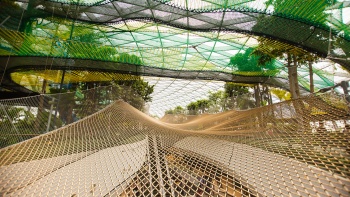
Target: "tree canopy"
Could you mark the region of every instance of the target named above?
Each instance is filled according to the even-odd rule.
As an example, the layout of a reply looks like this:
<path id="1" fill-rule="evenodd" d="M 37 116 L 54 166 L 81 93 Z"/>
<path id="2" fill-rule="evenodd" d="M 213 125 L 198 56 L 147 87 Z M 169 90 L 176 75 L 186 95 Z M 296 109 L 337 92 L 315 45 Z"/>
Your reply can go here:
<path id="1" fill-rule="evenodd" d="M 275 60 L 271 61 L 264 63 L 266 64 L 260 65 L 258 62 L 260 58 L 261 57 L 255 54 L 252 54 L 254 50 L 253 48 L 249 48 L 243 53 L 238 53 L 234 56 L 230 58 L 230 61 L 229 66 L 232 66 L 233 69 L 237 71 L 254 72 L 258 71 L 259 72 L 277 69 L 275 65 Z"/>
<path id="2" fill-rule="evenodd" d="M 126 63 L 138 65 L 142 65 L 143 63 L 141 59 L 139 59 L 141 58 L 135 55 L 131 55 L 127 53 L 120 53 L 118 57 L 116 59 L 117 62 Z"/>

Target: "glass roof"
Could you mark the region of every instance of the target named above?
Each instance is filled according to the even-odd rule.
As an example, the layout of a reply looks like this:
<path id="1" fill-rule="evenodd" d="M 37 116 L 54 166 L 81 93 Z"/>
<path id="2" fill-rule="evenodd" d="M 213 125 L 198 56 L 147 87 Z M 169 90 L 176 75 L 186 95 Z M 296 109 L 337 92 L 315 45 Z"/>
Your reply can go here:
<path id="1" fill-rule="evenodd" d="M 276 59 L 273 70 L 243 71 L 230 64 L 230 58 L 257 47 L 262 40 L 270 46 L 288 48 L 302 54 L 311 52 L 330 61 L 322 59 L 313 65 L 316 90 L 335 85 L 335 78 L 340 77 L 347 78 L 350 67 L 349 16 L 349 1 L 314 1 L 306 3 L 299 0 L 286 1 L 276 0 L 265 1 L 235 0 L 231 1 L 207 0 L 188 1 L 184 0 L 168 1 L 100 1 L 96 0 L 56 1 L 34 1 L 24 0 L 2 6 L 0 36 L 0 62 L 8 62 L 1 68 L 6 72 L 29 73 L 25 69 L 25 62 L 15 61 L 6 61 L 7 58 L 30 57 L 72 59 L 73 63 L 66 63 L 56 66 L 48 61 L 33 65 L 27 65 L 27 70 L 37 69 L 46 71 L 50 69 L 59 70 L 68 67 L 72 70 L 83 67 L 88 70 L 103 72 L 118 72 L 125 67 L 133 68 L 138 75 L 152 75 L 156 72 L 155 76 L 178 78 L 204 79 L 250 83 L 264 83 L 270 78 L 281 80 L 287 80 L 286 60 Z M 299 82 L 305 91 L 309 90 L 309 74 L 307 66 L 299 66 L 298 73 Z M 92 60 L 88 66 L 76 64 L 80 60 Z M 113 63 L 108 66 L 96 66 L 100 61 Z M 18 78 L 11 79 L 20 84 Z M 152 72 L 146 71 L 153 68 Z M 49 76 L 41 74 L 41 77 Z"/>

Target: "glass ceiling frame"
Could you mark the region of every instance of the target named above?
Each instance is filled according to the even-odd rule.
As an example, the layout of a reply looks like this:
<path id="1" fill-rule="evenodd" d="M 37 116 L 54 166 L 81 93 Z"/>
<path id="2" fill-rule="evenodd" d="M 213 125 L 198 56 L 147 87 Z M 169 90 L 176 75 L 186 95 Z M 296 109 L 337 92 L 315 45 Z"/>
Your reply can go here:
<path id="1" fill-rule="evenodd" d="M 22 32 L 14 31 L 10 23 L 15 23 L 19 16 L 11 16 L 9 20 L 3 21 L 3 25 L 0 30 L 1 34 L 1 48 L 0 55 L 4 57 L 11 55 L 13 59 L 17 56 L 32 57 L 46 57 L 80 59 L 90 59 L 94 61 L 107 61 L 119 63 L 126 65 L 135 64 L 130 60 L 119 60 L 117 56 L 109 57 L 105 50 L 98 54 L 94 49 L 103 47 L 107 50 L 116 49 L 119 55 L 123 53 L 134 54 L 141 59 L 140 66 L 156 68 L 163 70 L 174 70 L 179 72 L 196 71 L 194 78 L 202 78 L 198 72 L 213 72 L 218 74 L 211 75 L 211 79 L 222 80 L 219 76 L 221 72 L 233 74 L 231 69 L 227 66 L 230 56 L 234 55 L 232 51 L 241 52 L 258 44 L 257 40 L 261 35 L 268 39 L 280 41 L 287 46 L 300 47 L 316 53 L 320 56 L 328 57 L 350 71 L 350 64 L 347 60 L 350 56 L 349 31 L 342 25 L 334 25 L 335 19 L 340 24 L 344 24 L 343 9 L 348 9 L 349 5 L 346 1 L 332 5 L 319 4 L 322 6 L 329 6 L 325 10 L 329 15 L 322 20 L 313 18 L 310 14 L 305 15 L 289 9 L 282 9 L 278 12 L 272 12 L 270 7 L 260 1 L 141 1 L 81 1 L 20 1 L 28 6 L 22 13 L 22 18 L 30 19 Z M 252 22 L 258 23 L 260 19 L 272 18 L 278 22 L 288 22 L 287 31 L 297 27 L 296 31 L 304 30 L 305 35 L 298 37 L 299 41 L 283 37 L 283 33 L 274 32 L 252 27 Z M 329 35 L 329 29 L 332 29 L 331 37 L 337 42 L 342 42 L 342 49 L 345 54 L 340 55 L 328 50 L 325 46 L 339 47 L 319 38 L 317 41 L 317 35 Z M 281 74 L 268 77 L 286 78 L 285 74 L 286 70 L 283 62 L 276 62 Z M 324 84 L 332 85 L 331 80 L 326 77 L 327 73 L 321 73 L 320 89 Z M 95 32 L 99 37 L 85 41 L 78 38 Z M 234 76 L 264 77 L 253 73 L 247 74 L 233 72 Z M 299 74 L 299 79 L 304 80 L 303 87 L 307 89 L 307 74 Z M 1 16 L 3 18 L 10 13 L 6 9 Z M 9 70 L 19 65 L 6 65 Z M 43 46 L 50 46 L 50 50 L 43 50 Z M 78 54 L 78 50 L 83 50 L 85 54 Z M 17 42 L 22 42 L 21 46 L 15 46 Z M 251 81 L 256 84 L 260 79 Z M 139 70 L 138 74 L 146 74 Z M 107 20 L 108 16 L 114 19 Z M 184 37 L 185 41 L 179 42 Z M 71 55 L 73 50 L 76 55 Z M 19 23 L 17 29 L 21 29 Z M 53 45 L 63 46 L 61 48 Z"/>

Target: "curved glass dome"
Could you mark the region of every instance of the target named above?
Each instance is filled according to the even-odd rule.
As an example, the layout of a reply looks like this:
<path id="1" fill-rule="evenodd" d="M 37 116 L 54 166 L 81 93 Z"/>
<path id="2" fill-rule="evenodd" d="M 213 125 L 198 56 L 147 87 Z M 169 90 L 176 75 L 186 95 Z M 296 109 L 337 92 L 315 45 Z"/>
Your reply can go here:
<path id="1" fill-rule="evenodd" d="M 182 0 L 170 1 L 30 1 L 2 2 L 2 26 L 0 30 L 0 56 L 1 68 L 5 74 L 2 80 L 2 87 L 19 90 L 16 84 L 21 84 L 19 73 L 34 70 L 43 77 L 48 75 L 39 73 L 49 70 L 89 70 L 94 72 L 130 74 L 147 76 L 226 81 L 245 83 L 263 83 L 288 89 L 287 71 L 285 58 L 275 59 L 272 66 L 243 69 L 231 62 L 232 58 L 242 55 L 251 55 L 247 52 L 257 49 L 269 53 L 271 47 L 284 48 L 299 54 L 313 54 L 340 64 L 339 69 L 323 69 L 324 67 L 333 68 L 334 63 L 322 60 L 321 66 L 313 65 L 316 90 L 336 85 L 333 79 L 338 75 L 348 77 L 346 70 L 350 68 L 349 18 L 348 14 L 349 2 L 341 1 L 333 3 L 326 1 L 303 3 L 299 0 L 285 1 L 276 0 L 272 1 L 188 1 Z M 309 90 L 309 70 L 306 64 L 298 69 L 299 83 L 305 93 Z M 9 78 L 16 75 L 18 78 Z"/>

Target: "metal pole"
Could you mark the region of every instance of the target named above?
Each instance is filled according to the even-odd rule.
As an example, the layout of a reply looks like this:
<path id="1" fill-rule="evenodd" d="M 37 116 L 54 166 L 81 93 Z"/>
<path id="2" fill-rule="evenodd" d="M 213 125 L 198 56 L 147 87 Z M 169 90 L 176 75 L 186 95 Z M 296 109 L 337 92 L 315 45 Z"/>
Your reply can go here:
<path id="1" fill-rule="evenodd" d="M 54 102 L 55 98 L 53 98 L 51 102 L 50 100 L 51 103 L 49 116 L 48 121 L 46 132 L 47 133 L 49 131 L 50 127 L 52 114 Z M 56 111 L 57 113 L 57 110 Z"/>
<path id="2" fill-rule="evenodd" d="M 350 101 L 350 96 L 349 92 L 350 93 L 349 89 L 350 85 L 349 87 L 349 81 L 341 81 L 341 87 L 342 87 L 344 92 L 345 98 L 349 103 Z"/>
<path id="3" fill-rule="evenodd" d="M 55 116 L 57 118 L 58 107 L 59 105 L 61 94 L 62 89 L 63 85 L 63 83 L 65 75 L 66 70 L 64 68 L 61 80 L 59 94 L 57 103 L 56 107 Z"/>
<path id="4" fill-rule="evenodd" d="M 62 88 L 63 87 L 63 83 L 65 75 L 66 69 L 64 68 L 61 80 L 60 86 L 59 95 L 56 107 L 55 117 L 57 118 L 57 113 L 60 100 Z M 72 23 L 72 26 L 70 34 L 68 41 L 70 41 L 72 38 L 73 33 L 75 24 L 75 19 Z M 69 50 L 69 46 L 67 50 L 68 51 L 64 54 L 64 58 L 67 58 Z M 65 60 L 65 67 L 67 63 L 67 60 Z M 77 12 L 78 6 L 77 4 L 76 10 Z M 79 1 L 78 2 L 79 4 Z"/>
<path id="5" fill-rule="evenodd" d="M 314 92 L 314 86 L 313 73 L 312 62 L 310 61 L 308 61 L 309 67 L 309 74 L 310 88 L 310 93 L 313 94 Z"/>

